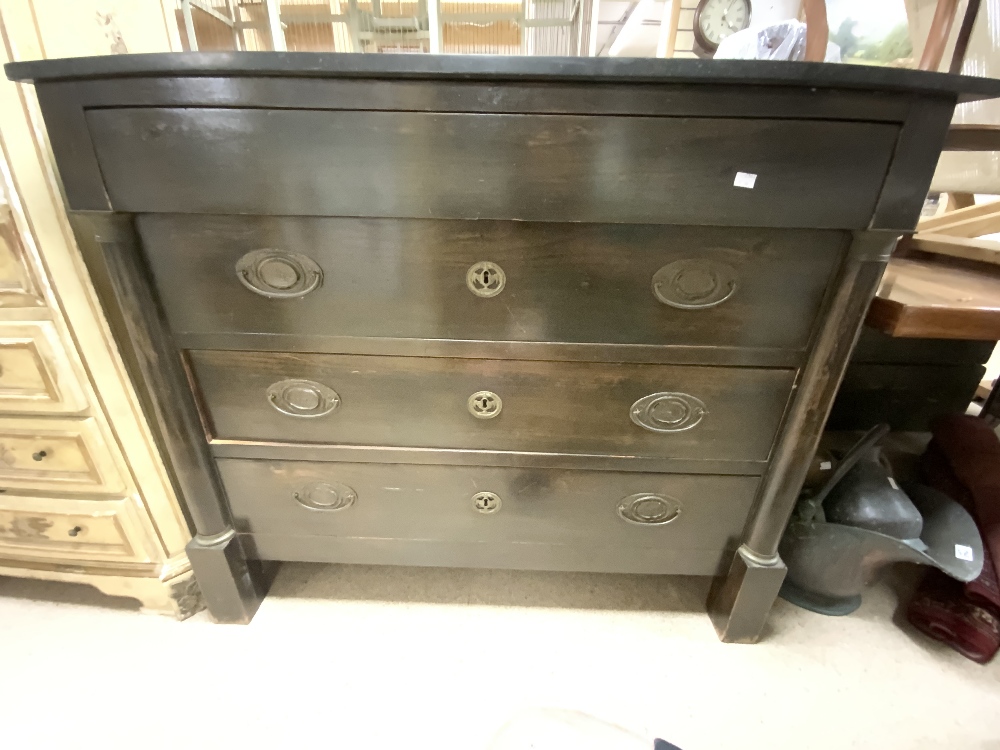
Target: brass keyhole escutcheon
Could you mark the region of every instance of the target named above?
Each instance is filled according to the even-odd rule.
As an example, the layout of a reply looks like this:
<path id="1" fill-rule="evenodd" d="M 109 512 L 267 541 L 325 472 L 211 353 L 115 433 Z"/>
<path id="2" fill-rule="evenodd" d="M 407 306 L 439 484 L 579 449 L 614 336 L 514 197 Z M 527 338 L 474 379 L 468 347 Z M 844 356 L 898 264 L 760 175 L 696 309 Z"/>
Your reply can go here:
<path id="1" fill-rule="evenodd" d="M 502 409 L 502 400 L 497 394 L 489 391 L 479 391 L 470 396 L 467 403 L 468 409 L 473 416 L 479 419 L 491 419 L 499 415 Z"/>
<path id="2" fill-rule="evenodd" d="M 505 288 L 506 276 L 503 270 L 495 263 L 488 261 L 482 261 L 471 266 L 467 273 L 466 282 L 469 289 L 477 296 L 487 298 L 498 295 Z"/>
<path id="3" fill-rule="evenodd" d="M 500 510 L 502 503 L 501 498 L 496 494 L 492 492 L 480 492 L 473 495 L 473 507 L 479 512 L 485 514 L 490 514 L 495 513 Z"/>

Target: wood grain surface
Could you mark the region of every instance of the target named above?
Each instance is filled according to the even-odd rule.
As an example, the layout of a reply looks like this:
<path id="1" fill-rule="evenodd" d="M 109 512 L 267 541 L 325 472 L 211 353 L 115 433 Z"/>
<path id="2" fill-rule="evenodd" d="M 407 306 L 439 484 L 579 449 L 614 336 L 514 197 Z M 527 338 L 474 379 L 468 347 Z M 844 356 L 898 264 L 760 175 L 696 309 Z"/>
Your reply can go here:
<path id="1" fill-rule="evenodd" d="M 516 468 L 392 465 L 236 460 L 225 459 L 218 461 L 239 532 L 290 539 L 321 538 L 327 559 L 345 560 L 361 554 L 383 563 L 421 564 L 406 556 L 423 547 L 434 549 L 433 564 L 522 567 L 526 558 L 541 569 L 566 569 L 572 559 L 574 569 L 655 573 L 689 572 L 712 573 L 732 547 L 745 522 L 759 479 L 752 477 L 726 477 Z M 640 493 L 657 495 L 677 504 L 677 518 L 663 525 L 640 525 L 623 521 L 616 509 L 625 498 Z M 295 497 L 317 483 L 333 483 L 356 493 L 351 506 L 335 511 L 306 508 Z M 496 513 L 477 512 L 472 496 L 481 491 L 493 492 L 502 501 Z"/>
<path id="2" fill-rule="evenodd" d="M 824 294 L 849 240 L 845 232 L 614 224 L 279 217 L 169 215 L 141 215 L 135 223 L 174 333 L 220 334 L 214 348 L 243 348 L 232 334 L 276 335 L 285 350 L 316 351 L 317 338 L 333 353 L 349 339 L 412 339 L 433 342 L 548 342 L 687 347 L 738 349 L 806 350 Z M 239 279 L 235 267 L 244 254 L 262 248 L 303 255 L 316 263 L 324 276 L 318 288 L 297 299 L 271 299 L 250 291 Z M 677 262 L 699 264 L 731 270 L 732 294 L 721 303 L 702 309 L 682 309 L 663 303 L 654 295 L 653 278 L 659 269 Z M 507 276 L 503 292 L 492 298 L 476 297 L 467 285 L 467 271 L 480 260 L 496 263 Z M 626 358 L 622 351 L 608 351 L 607 357 Z M 688 283 L 706 285 L 705 274 Z"/>
<path id="3" fill-rule="evenodd" d="M 893 336 L 985 340 L 1000 340 L 1000 271 L 993 271 L 984 266 L 974 268 L 913 259 L 896 258 L 891 261 L 885 273 L 878 295 L 873 301 L 866 319 L 867 324 Z"/>
<path id="4" fill-rule="evenodd" d="M 499 219 L 862 229 L 870 224 L 900 128 L 891 124 L 752 119 L 553 116 L 151 107 L 88 110 L 87 122 L 114 211 L 136 212 L 241 213 L 385 217 Z M 752 189 L 735 185 L 737 172 L 756 176 Z"/>
<path id="5" fill-rule="evenodd" d="M 794 380 L 795 370 L 498 360 L 208 351 L 189 352 L 192 369 L 206 407 L 213 436 L 222 439 L 563 453 L 577 453 L 705 459 L 760 460 L 768 456 Z M 636 425 L 631 418 L 631 408 L 638 399 L 660 392 L 686 393 L 700 400 L 707 412 L 698 423 L 682 431 L 657 433 Z M 269 385 L 287 379 L 308 379 L 335 390 L 342 402 L 333 412 L 319 417 L 290 416 L 275 409 L 266 396 Z M 467 399 L 478 391 L 491 391 L 502 399 L 501 413 L 492 419 L 479 419 L 470 414 Z"/>

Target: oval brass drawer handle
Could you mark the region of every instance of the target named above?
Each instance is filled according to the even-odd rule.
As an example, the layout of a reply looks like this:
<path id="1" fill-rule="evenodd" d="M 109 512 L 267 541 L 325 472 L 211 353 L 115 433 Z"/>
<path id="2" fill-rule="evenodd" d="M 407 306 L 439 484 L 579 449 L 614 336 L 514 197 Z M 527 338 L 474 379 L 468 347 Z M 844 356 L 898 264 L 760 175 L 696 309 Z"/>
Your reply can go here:
<path id="1" fill-rule="evenodd" d="M 617 512 L 620 518 L 628 523 L 647 526 L 668 524 L 679 517 L 682 507 L 678 501 L 671 497 L 652 493 L 637 493 L 622 499 L 617 506 Z"/>
<path id="2" fill-rule="evenodd" d="M 475 417 L 479 419 L 491 419 L 499 415 L 502 409 L 502 399 L 495 393 L 488 391 L 479 391 L 470 396 L 467 403 L 469 412 Z"/>
<path id="3" fill-rule="evenodd" d="M 634 423 L 648 430 L 662 433 L 683 431 L 695 427 L 708 413 L 706 406 L 700 399 L 685 393 L 663 392 L 648 395 L 636 401 L 631 407 L 630 416 Z"/>
<path id="4" fill-rule="evenodd" d="M 268 387 L 267 392 L 268 401 L 277 410 L 287 415 L 298 417 L 319 417 L 330 413 L 340 405 L 341 400 L 337 392 L 320 383 L 303 379 L 287 379 L 275 383 Z"/>
<path id="5" fill-rule="evenodd" d="M 314 510 L 331 511 L 338 511 L 347 509 L 355 503 L 357 496 L 354 490 L 345 484 L 334 482 L 313 482 L 293 492 L 293 498 L 303 506 Z"/>
<path id="6" fill-rule="evenodd" d="M 736 289 L 736 271 L 730 265 L 709 259 L 692 258 L 675 261 L 661 268 L 652 277 L 652 292 L 660 302 L 676 308 L 693 310 L 713 307 L 722 303 L 731 297 Z"/>
<path id="7" fill-rule="evenodd" d="M 312 259 L 302 254 L 287 252 L 275 249 L 262 249 L 249 252 L 242 256 L 236 264 L 237 277 L 244 286 L 255 293 L 268 298 L 282 299 L 302 297 L 317 288 L 322 283 L 322 270 Z"/>

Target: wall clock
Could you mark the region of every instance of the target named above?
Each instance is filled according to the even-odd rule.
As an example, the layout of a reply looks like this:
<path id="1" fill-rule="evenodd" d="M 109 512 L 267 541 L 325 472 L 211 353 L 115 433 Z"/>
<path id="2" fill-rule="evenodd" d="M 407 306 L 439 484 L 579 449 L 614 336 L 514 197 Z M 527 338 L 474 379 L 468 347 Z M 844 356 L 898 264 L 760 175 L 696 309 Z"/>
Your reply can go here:
<path id="1" fill-rule="evenodd" d="M 694 32 L 697 43 L 707 52 L 714 52 L 723 39 L 749 26 L 751 15 L 751 0 L 700 0 L 695 12 L 694 21 Z"/>

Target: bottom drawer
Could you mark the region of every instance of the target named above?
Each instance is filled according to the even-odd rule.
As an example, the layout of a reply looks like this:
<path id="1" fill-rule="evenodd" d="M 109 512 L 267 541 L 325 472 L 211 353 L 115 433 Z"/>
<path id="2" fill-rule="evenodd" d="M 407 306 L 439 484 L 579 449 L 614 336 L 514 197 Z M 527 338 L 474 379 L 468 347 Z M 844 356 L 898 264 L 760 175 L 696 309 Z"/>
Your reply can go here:
<path id="1" fill-rule="evenodd" d="M 754 477 L 664 474 L 516 468 L 220 459 L 219 465 L 239 533 L 253 535 L 248 540 L 259 558 L 314 561 L 620 572 L 714 574 L 728 553 L 736 548 L 760 480 Z"/>
<path id="2" fill-rule="evenodd" d="M 32 560 L 97 562 L 118 561 L 145 561 L 149 559 L 140 545 L 133 545 L 131 538 L 140 538 L 141 522 L 131 500 L 89 500 L 38 498 L 3 495 L 0 501 L 0 557 L 27 558 Z"/>

